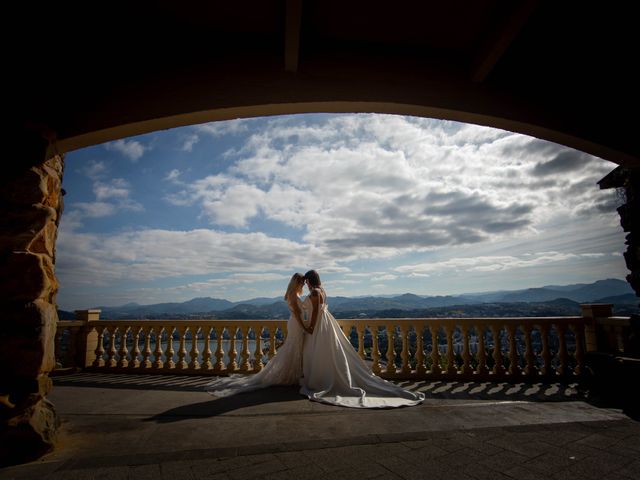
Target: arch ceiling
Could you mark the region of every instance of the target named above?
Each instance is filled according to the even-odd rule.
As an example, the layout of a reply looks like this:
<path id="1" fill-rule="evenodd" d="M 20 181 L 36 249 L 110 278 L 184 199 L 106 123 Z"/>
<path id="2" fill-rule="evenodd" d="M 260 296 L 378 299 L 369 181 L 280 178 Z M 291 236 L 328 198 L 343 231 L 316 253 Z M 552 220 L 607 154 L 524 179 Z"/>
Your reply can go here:
<path id="1" fill-rule="evenodd" d="M 238 0 L 222 2 L 196 2 L 184 1 L 75 3 L 50 1 L 36 7 L 28 2 L 12 2 L 4 17 L 14 27 L 8 59 L 11 75 L 9 93 L 17 108 L 10 118 L 20 131 L 33 130 L 57 139 L 57 150 L 68 151 L 121 137 L 188 124 L 247 116 L 308 112 L 381 112 L 410 114 L 478 123 L 516 131 L 564 144 L 626 166 L 640 166 L 640 148 L 636 139 L 639 79 L 634 67 L 638 57 L 638 41 L 632 2 L 580 2 L 487 0 L 435 2 L 397 2 L 325 0 Z"/>

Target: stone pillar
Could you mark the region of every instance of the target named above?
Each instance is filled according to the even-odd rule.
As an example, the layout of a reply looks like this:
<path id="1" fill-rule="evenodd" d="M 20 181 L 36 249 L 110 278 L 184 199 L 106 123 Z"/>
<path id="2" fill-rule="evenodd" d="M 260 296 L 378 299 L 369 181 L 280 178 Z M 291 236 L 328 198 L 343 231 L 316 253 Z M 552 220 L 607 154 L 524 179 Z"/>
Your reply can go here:
<path id="1" fill-rule="evenodd" d="M 605 347 L 604 343 L 600 337 L 601 336 L 597 325 L 597 318 L 607 318 L 613 315 L 613 304 L 581 304 L 582 315 L 585 319 L 585 344 L 586 352 L 595 352 Z"/>
<path id="2" fill-rule="evenodd" d="M 622 167 L 618 167 L 601 180 L 598 183 L 601 189 L 615 188 L 622 189 L 624 194 L 625 203 L 617 209 L 620 216 L 620 222 L 624 231 L 628 233 L 626 237 L 626 241 L 627 249 L 624 255 L 627 267 L 630 272 L 626 278 L 629 283 L 634 290 L 636 295 L 640 297 L 640 169 L 631 169 Z"/>
<path id="3" fill-rule="evenodd" d="M 86 322 L 79 335 L 77 350 L 77 357 L 74 363 L 81 368 L 92 367 L 95 357 L 99 338 L 98 333 L 92 323 L 99 320 L 101 310 L 97 309 L 89 310 L 75 310 L 76 319 Z"/>
<path id="4" fill-rule="evenodd" d="M 0 306 L 0 418 L 0 464 L 19 463 L 35 459 L 53 448 L 59 421 L 53 406 L 46 397 L 52 388 L 48 374 L 55 366 L 54 352 L 57 318 L 56 296 L 58 285 L 54 272 L 56 235 L 63 206 L 61 185 L 63 170 L 63 157 L 58 155 L 45 159 L 46 143 L 35 134 L 24 142 L 24 161 L 11 159 L 0 183 Z"/>

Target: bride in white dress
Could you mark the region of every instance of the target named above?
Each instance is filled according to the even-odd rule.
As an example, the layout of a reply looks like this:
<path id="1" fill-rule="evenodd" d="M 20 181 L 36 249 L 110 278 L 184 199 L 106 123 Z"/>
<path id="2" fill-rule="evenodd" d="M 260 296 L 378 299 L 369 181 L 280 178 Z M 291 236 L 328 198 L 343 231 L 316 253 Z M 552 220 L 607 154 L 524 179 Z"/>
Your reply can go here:
<path id="1" fill-rule="evenodd" d="M 291 314 L 287 324 L 287 335 L 283 345 L 278 350 L 275 356 L 269 360 L 264 368 L 259 372 L 253 375 L 238 374 L 216 379 L 205 386 L 205 390 L 218 397 L 224 397 L 260 389 L 275 385 L 299 385 L 302 374 L 302 353 L 304 332 L 307 328 L 303 322 L 304 317 L 303 306 L 300 297 L 304 284 L 304 276 L 296 272 L 291 278 L 284 297 L 288 304 Z M 272 341 L 276 340 L 272 332 Z"/>
<path id="2" fill-rule="evenodd" d="M 304 336 L 303 359 L 303 377 L 300 393 L 315 401 L 346 407 L 361 408 L 385 408 L 417 405 L 424 400 L 424 394 L 411 392 L 404 389 L 375 375 L 357 353 L 333 316 L 329 311 L 324 290 L 317 272 L 311 270 L 304 275 L 310 292 L 305 301 L 305 307 L 310 313 L 310 324 L 305 330 L 312 334 Z"/>

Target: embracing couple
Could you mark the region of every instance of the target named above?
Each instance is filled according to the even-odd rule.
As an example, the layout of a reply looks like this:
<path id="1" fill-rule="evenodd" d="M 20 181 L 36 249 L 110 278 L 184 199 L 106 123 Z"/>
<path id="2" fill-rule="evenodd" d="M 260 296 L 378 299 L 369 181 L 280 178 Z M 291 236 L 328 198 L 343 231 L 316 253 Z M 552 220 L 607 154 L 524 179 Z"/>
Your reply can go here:
<path id="1" fill-rule="evenodd" d="M 367 365 L 359 356 L 328 309 L 325 292 L 318 274 L 314 269 L 303 275 L 297 272 L 291 278 L 285 296 L 291 314 L 287 324 L 287 335 L 284 344 L 260 372 L 252 376 L 238 375 L 217 379 L 207 385 L 207 391 L 216 396 L 226 396 L 276 385 L 300 385 L 300 393 L 312 400 L 335 405 L 357 408 L 384 408 L 416 405 L 424 401 L 424 394 L 410 392 L 373 374 Z M 310 293 L 305 299 L 301 299 L 305 282 Z"/>

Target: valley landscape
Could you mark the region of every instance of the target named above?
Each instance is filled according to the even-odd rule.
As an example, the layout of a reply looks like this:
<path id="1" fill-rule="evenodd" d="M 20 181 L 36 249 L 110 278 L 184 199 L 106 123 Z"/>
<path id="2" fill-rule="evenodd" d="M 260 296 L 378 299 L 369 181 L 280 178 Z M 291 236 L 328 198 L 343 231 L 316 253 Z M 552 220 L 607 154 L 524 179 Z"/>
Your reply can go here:
<path id="1" fill-rule="evenodd" d="M 336 318 L 410 318 L 433 317 L 488 317 L 567 316 L 580 315 L 580 303 L 609 303 L 614 305 L 614 315 L 640 314 L 639 300 L 627 282 L 617 279 L 607 279 L 588 284 L 555 285 L 519 290 L 487 292 L 445 296 L 425 296 L 408 293 L 396 295 L 355 297 L 328 296 L 329 308 Z M 200 297 L 185 302 L 144 305 L 133 303 L 120 306 L 93 306 L 101 311 L 100 319 L 236 319 L 284 319 L 289 317 L 289 310 L 282 298 L 257 298 L 236 302 L 208 297 Z M 74 319 L 74 313 L 60 310 L 59 315 L 61 320 Z"/>

